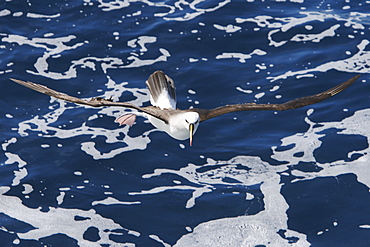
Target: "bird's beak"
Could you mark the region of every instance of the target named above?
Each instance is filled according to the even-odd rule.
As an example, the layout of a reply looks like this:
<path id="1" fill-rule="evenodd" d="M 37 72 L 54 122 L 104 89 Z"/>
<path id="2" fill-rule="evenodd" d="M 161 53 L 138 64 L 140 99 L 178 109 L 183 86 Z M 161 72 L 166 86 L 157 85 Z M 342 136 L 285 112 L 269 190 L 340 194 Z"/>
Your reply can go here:
<path id="1" fill-rule="evenodd" d="M 192 146 L 193 135 L 194 129 L 194 124 L 191 123 L 189 126 L 190 138 L 190 146 Z"/>

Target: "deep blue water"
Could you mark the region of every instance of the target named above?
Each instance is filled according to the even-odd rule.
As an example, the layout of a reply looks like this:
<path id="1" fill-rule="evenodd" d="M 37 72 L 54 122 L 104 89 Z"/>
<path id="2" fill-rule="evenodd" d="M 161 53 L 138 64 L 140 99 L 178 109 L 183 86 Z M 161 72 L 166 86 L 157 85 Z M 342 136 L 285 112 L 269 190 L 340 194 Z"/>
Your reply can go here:
<path id="1" fill-rule="evenodd" d="M 0 232 L 1 246 L 309 246 L 367 246 L 370 241 L 369 193 L 370 183 L 370 102 L 369 1 L 227 1 L 111 1 L 107 0 L 63 1 L 24 1 L 8 0 L 0 3 L 0 76 L 2 85 L 0 119 L 2 153 L 0 157 Z M 360 73 L 362 77 L 344 92 L 318 104 L 284 112 L 257 111 L 232 113 L 201 123 L 190 148 L 188 141 L 179 141 L 155 129 L 142 117 L 133 127 L 119 127 L 113 120 L 126 110 L 115 108 L 94 109 L 56 100 L 13 83 L 9 78 L 33 81 L 80 98 L 105 97 L 140 105 L 150 105 L 145 80 L 155 70 L 162 70 L 176 82 L 179 108 L 212 108 L 220 105 L 249 102 L 264 103 L 281 103 L 294 98 L 321 92 Z"/>

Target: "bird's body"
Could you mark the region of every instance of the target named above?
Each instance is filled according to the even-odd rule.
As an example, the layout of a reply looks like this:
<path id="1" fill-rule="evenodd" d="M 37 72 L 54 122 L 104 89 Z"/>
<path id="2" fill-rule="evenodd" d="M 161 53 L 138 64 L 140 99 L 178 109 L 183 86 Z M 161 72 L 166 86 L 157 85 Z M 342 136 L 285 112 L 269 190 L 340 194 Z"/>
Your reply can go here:
<path id="1" fill-rule="evenodd" d="M 150 101 L 153 106 L 157 107 L 162 110 L 166 111 L 171 114 L 169 114 L 168 122 L 166 123 L 159 119 L 150 115 L 147 117 L 153 126 L 162 131 L 164 131 L 172 137 L 179 140 L 185 140 L 192 137 L 198 127 L 199 123 L 199 114 L 195 112 L 182 112 L 176 108 L 177 103 L 176 96 L 176 90 L 175 85 L 173 80 L 162 72 L 155 72 L 150 76 L 146 82 L 148 88 L 150 93 Z M 190 130 L 190 124 L 193 124 L 193 130 Z"/>
<path id="2" fill-rule="evenodd" d="M 183 113 L 179 113 L 172 115 L 169 119 L 169 120 L 168 124 L 167 124 L 160 120 L 156 118 L 149 115 L 148 118 L 152 125 L 156 127 L 158 129 L 164 131 L 172 137 L 179 140 L 184 140 L 189 139 L 189 125 L 185 120 L 188 114 L 190 114 L 189 120 L 192 116 L 195 120 L 194 123 L 194 127 L 193 134 L 195 133 L 199 125 L 199 121 L 195 124 L 197 120 L 197 115 L 200 116 L 197 113 L 193 112 L 185 112 Z M 184 123 L 186 124 L 181 124 Z"/>
<path id="3" fill-rule="evenodd" d="M 40 84 L 13 79 L 12 80 L 17 83 L 53 97 L 79 104 L 89 105 L 94 107 L 113 106 L 132 108 L 144 113 L 152 124 L 158 129 L 164 131 L 174 138 L 180 140 L 184 140 L 190 138 L 190 145 L 192 145 L 192 138 L 199 125 L 200 122 L 225 114 L 232 112 L 258 110 L 269 110 L 280 111 L 302 107 L 320 102 L 335 95 L 350 86 L 361 75 L 358 75 L 326 91 L 313 95 L 294 99 L 284 103 L 278 104 L 259 104 L 251 103 L 228 105 L 222 106 L 212 109 L 199 109 L 195 108 L 184 110 L 177 109 L 176 92 L 175 85 L 173 80 L 161 71 L 156 71 L 150 76 L 146 82 L 149 89 L 151 106 L 143 107 L 136 106 L 132 104 L 123 102 L 115 102 L 100 98 L 94 98 L 90 100 L 84 100 L 58 92 Z M 121 125 L 126 124 L 130 125 L 134 124 L 136 117 L 135 113 L 129 113 L 119 117 L 115 120 Z"/>

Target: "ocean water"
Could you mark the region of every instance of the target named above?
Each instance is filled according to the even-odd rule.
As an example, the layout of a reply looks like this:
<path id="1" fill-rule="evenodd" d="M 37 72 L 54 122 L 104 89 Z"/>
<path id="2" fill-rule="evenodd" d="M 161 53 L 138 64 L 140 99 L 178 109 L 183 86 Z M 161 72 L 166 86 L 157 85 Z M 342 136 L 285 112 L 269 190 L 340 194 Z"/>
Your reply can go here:
<path id="1" fill-rule="evenodd" d="M 0 76 L 1 80 L 0 137 L 0 246 L 146 246 L 206 247 L 223 246 L 370 246 L 370 86 L 369 82 L 370 64 L 370 1 L 299 0 L 195 1 L 105 0 L 26 1 L 5 0 L 0 3 Z M 323 91 L 358 74 L 363 74 L 354 84 L 343 92 L 318 104 L 284 112 L 260 111 L 232 113 L 202 122 L 190 147 L 188 141 L 179 141 L 155 129 L 145 118 L 138 118 L 136 125 L 119 127 L 113 119 L 131 110 L 117 107 L 95 109 L 58 100 L 15 84 L 9 78 L 33 81 L 80 98 L 101 97 L 130 102 L 140 106 L 150 104 L 145 81 L 155 70 L 162 70 L 176 82 L 179 108 L 211 108 L 226 104 L 253 102 L 258 103 L 278 103 Z"/>

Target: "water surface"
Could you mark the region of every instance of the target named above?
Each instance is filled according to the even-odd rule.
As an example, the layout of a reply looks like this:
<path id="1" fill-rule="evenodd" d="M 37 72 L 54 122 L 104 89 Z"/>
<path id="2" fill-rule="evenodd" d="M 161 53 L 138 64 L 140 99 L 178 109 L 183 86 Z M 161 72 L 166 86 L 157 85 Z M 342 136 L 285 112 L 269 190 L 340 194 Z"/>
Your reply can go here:
<path id="1" fill-rule="evenodd" d="M 25 1 L 7 0 L 0 4 L 0 76 L 2 81 L 0 120 L 2 154 L 0 158 L 0 237 L 3 246 L 308 246 L 367 246 L 370 240 L 369 186 L 370 90 L 368 75 L 370 71 L 369 34 L 370 25 L 369 1 L 182 1 L 124 1 L 119 0 L 51 1 Z M 179 108 L 212 108 L 220 105 L 246 102 L 265 103 L 281 103 L 298 97 L 321 92 L 360 73 L 362 77 L 352 86 L 336 96 L 318 104 L 285 112 L 242 112 L 225 115 L 200 124 L 191 148 L 187 141 L 178 141 L 155 129 L 143 117 L 132 127 L 118 127 L 114 119 L 128 110 L 116 107 L 96 109 L 57 100 L 12 83 L 9 78 L 29 80 L 81 98 L 101 97 L 130 102 L 140 106 L 150 104 L 145 81 L 155 70 L 162 70 L 176 81 Z"/>

